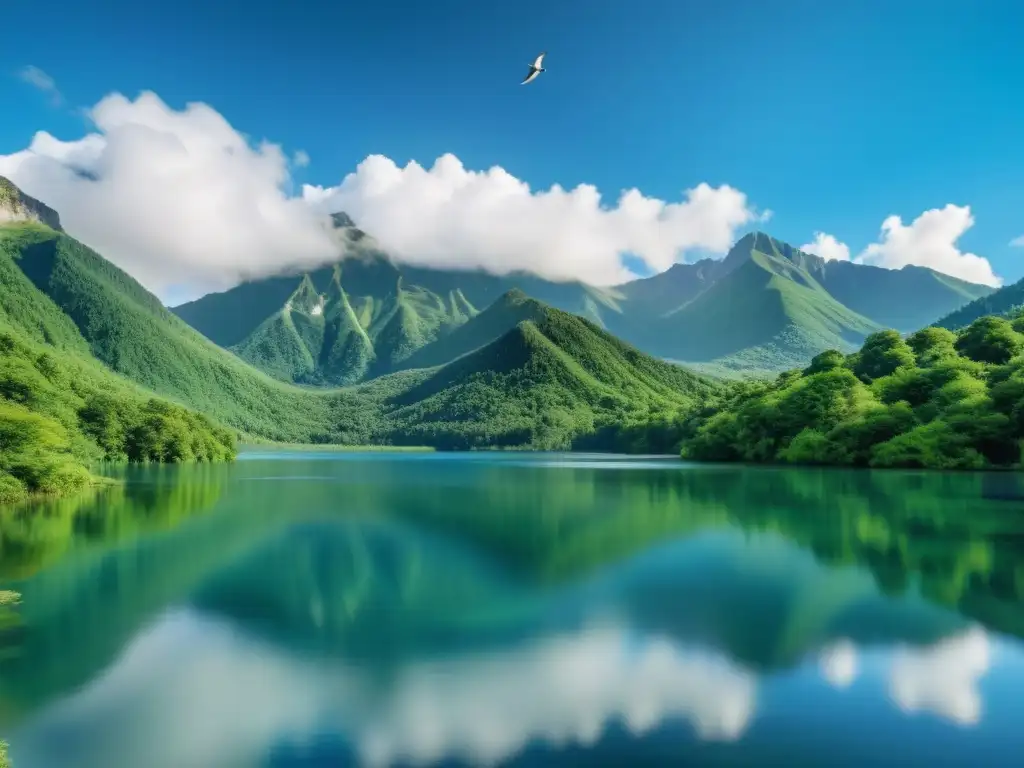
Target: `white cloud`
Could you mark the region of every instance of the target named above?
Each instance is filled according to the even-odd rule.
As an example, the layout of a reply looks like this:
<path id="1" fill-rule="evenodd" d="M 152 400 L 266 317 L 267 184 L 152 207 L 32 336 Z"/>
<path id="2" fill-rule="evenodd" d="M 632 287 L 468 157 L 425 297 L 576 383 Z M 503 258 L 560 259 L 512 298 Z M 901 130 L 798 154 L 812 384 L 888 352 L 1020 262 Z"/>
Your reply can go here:
<path id="1" fill-rule="evenodd" d="M 343 732 L 357 750 L 362 764 L 425 763 L 454 758 L 485 765 L 508 759 L 535 741 L 554 745 L 593 744 L 611 723 L 621 723 L 638 736 L 669 720 L 688 721 L 701 739 L 729 741 L 742 737 L 755 712 L 757 676 L 718 655 L 682 647 L 667 640 L 642 637 L 615 626 L 539 638 L 501 651 L 408 661 L 380 676 L 340 661 L 308 661 L 247 638 L 229 625 L 186 610 L 166 616 L 133 642 L 109 670 L 82 689 L 39 713 L 13 738 L 17 763 L 92 768 L 117 764 L 170 768 L 188 765 L 242 766 L 261 762 L 274 745 L 287 741 L 299 745 L 331 727 Z M 75 723 L 75 750 L 69 753 L 59 737 L 70 723 Z"/>
<path id="2" fill-rule="evenodd" d="M 814 241 L 800 246 L 800 250 L 820 257 L 827 260 L 849 261 L 851 257 L 849 247 L 836 239 L 833 235 L 821 232 L 816 232 Z"/>
<path id="3" fill-rule="evenodd" d="M 624 253 L 635 254 L 656 270 L 666 269 L 684 252 L 693 248 L 723 254 L 735 240 L 738 228 L 759 219 L 742 192 L 728 186 L 696 185 L 675 204 L 644 196 L 636 188 L 623 192 L 614 208 L 603 206 L 599 191 L 591 185 L 535 191 L 503 169 L 468 171 L 454 155 L 444 155 L 428 170 L 413 162 L 402 169 L 383 156 L 369 156 L 335 188 L 305 187 L 302 198 L 288 197 L 290 161 L 279 146 L 266 142 L 254 146 L 211 107 L 195 102 L 178 111 L 169 107 L 149 91 L 132 101 L 117 93 L 107 96 L 88 112 L 97 132 L 67 143 L 40 131 L 27 150 L 0 158 L 0 173 L 58 211 L 66 229 L 157 292 L 224 288 L 247 276 L 262 276 L 287 267 L 323 263 L 336 257 L 340 249 L 325 232 L 321 214 L 345 210 L 399 260 L 441 267 L 480 267 L 499 273 L 522 269 L 555 279 L 579 279 L 604 285 L 630 277 L 619 261 Z M 290 163 L 301 168 L 309 157 L 299 150 Z"/>
<path id="4" fill-rule="evenodd" d="M 889 216 L 882 223 L 880 241 L 867 246 L 853 261 L 896 270 L 908 265 L 927 267 L 942 273 L 968 281 L 996 287 L 1002 285 L 1002 279 L 995 274 L 988 260 L 976 254 L 961 251 L 956 244 L 959 238 L 976 223 L 969 207 L 947 204 L 944 208 L 925 211 L 906 226 L 898 215 Z M 829 234 L 817 232 L 814 242 L 800 248 L 825 258 L 849 258 L 850 248 Z"/>
<path id="5" fill-rule="evenodd" d="M 52 103 L 56 106 L 60 105 L 63 101 L 63 97 L 56 85 L 54 79 L 41 69 L 32 65 L 28 65 L 19 70 L 17 74 L 18 78 L 50 96 Z"/>
<path id="6" fill-rule="evenodd" d="M 76 141 L 63 142 L 44 132 L 37 133 L 28 150 L 0 158 L 0 171 L 30 194 L 59 211 L 64 228 L 158 293 L 185 284 L 196 290 L 227 287 L 247 275 L 264 275 L 290 264 L 324 263 L 339 252 L 319 215 L 300 199 L 287 197 L 282 190 L 288 178 L 288 161 L 279 146 L 264 142 L 254 147 L 219 114 L 204 104 L 190 104 L 181 111 L 171 109 L 153 93 L 143 93 L 133 102 L 118 94 L 105 97 L 89 113 L 98 131 Z"/>
<path id="7" fill-rule="evenodd" d="M 445 154 L 429 170 L 412 161 L 403 168 L 384 156 L 369 156 L 335 188 L 304 186 L 304 197 L 323 211 L 345 210 L 359 226 L 374 235 L 387 250 L 409 263 L 455 267 L 482 267 L 498 274 L 521 268 L 557 280 L 574 278 L 597 284 L 612 284 L 632 277 L 620 262 L 622 254 L 632 253 L 657 272 L 669 268 L 685 250 L 696 249 L 724 254 L 735 240 L 737 229 L 757 219 L 744 193 L 729 186 L 712 187 L 703 183 L 685 192 L 683 201 L 672 203 L 644 196 L 637 188 L 624 191 L 613 208 L 603 205 L 600 192 L 592 185 L 532 191 L 528 184 L 497 166 L 485 171 L 467 170 L 454 155 Z"/>
<path id="8" fill-rule="evenodd" d="M 134 100 L 112 93 L 88 111 L 96 131 L 74 141 L 63 141 L 39 131 L 27 150 L 0 157 L 0 173 L 58 211 L 66 229 L 161 295 L 191 296 L 292 267 L 310 267 L 338 258 L 342 247 L 326 227 L 326 213 L 344 210 L 398 260 L 419 265 L 456 268 L 481 268 L 500 274 L 523 269 L 554 280 L 577 279 L 600 285 L 614 284 L 633 277 L 621 262 L 625 254 L 636 256 L 653 272 L 663 271 L 691 251 L 724 255 L 742 227 L 769 219 L 771 212 L 758 213 L 740 189 L 699 183 L 673 202 L 645 196 L 636 188 L 625 191 L 610 205 L 593 185 L 535 190 L 499 166 L 482 171 L 465 168 L 453 154 L 442 155 L 429 169 L 412 161 L 402 168 L 380 154 L 367 157 L 335 187 L 303 186 L 301 197 L 289 196 L 291 169 L 305 167 L 310 157 L 300 149 L 289 158 L 278 145 L 265 141 L 254 145 L 207 104 L 193 103 L 178 111 L 147 91 Z M 906 227 L 896 215 L 883 222 L 882 238 L 853 260 L 889 267 L 918 264 L 971 280 L 999 285 L 986 259 L 958 250 L 955 242 L 973 223 L 969 208 L 949 205 L 923 214 Z M 849 259 L 850 248 L 821 231 L 803 248 L 827 258 Z M 56 93 L 52 79 L 36 68 L 25 68 L 22 78 Z"/>
<path id="9" fill-rule="evenodd" d="M 1017 247 L 1024 247 L 1024 234 L 1014 239 L 1010 242 L 1010 246 Z"/>
<path id="10" fill-rule="evenodd" d="M 885 218 L 881 228 L 882 240 L 867 247 L 858 259 L 862 262 L 890 268 L 898 268 L 910 264 L 929 267 L 941 272 L 973 282 L 997 286 L 1003 281 L 995 275 L 987 259 L 975 254 L 959 251 L 956 241 L 976 223 L 969 207 L 947 204 L 944 208 L 925 211 L 909 225 L 904 225 L 901 218 L 895 215 Z"/>

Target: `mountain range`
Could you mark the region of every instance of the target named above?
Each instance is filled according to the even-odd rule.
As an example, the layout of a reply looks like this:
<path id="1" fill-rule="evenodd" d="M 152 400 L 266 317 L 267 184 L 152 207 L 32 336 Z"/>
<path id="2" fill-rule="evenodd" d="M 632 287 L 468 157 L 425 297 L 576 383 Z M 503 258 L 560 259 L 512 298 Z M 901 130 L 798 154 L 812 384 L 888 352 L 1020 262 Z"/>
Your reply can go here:
<path id="1" fill-rule="evenodd" d="M 390 257 L 344 213 L 334 214 L 334 224 L 346 241 L 347 258 L 320 269 L 251 281 L 173 308 L 175 314 L 211 340 L 278 380 L 311 385 L 346 385 L 420 365 L 447 362 L 448 337 L 512 289 L 591 322 L 654 356 L 721 375 L 775 372 L 805 365 L 814 355 L 829 348 L 851 353 L 871 333 L 888 327 L 909 333 L 993 291 L 917 265 L 894 270 L 849 262 L 823 260 L 757 231 L 741 238 L 723 259 L 676 265 L 662 273 L 614 287 L 596 287 L 577 282 L 551 282 L 525 273 L 499 276 L 478 271 L 442 270 L 402 265 Z M 490 319 L 462 336 L 486 344 L 511 328 Z"/>
<path id="2" fill-rule="evenodd" d="M 294 352 L 292 330 L 301 339 L 322 338 L 324 369 L 343 372 L 356 363 L 365 364 L 367 376 L 385 366 L 394 372 L 351 387 L 313 389 L 279 381 L 197 332 L 127 274 L 61 230 L 55 212 L 47 223 L 33 201 L 12 188 L 4 203 L 5 223 L 0 226 L 0 332 L 10 336 L 18 358 L 0 347 L 0 401 L 14 392 L 26 408 L 43 407 L 35 394 L 38 360 L 46 356 L 65 362 L 72 391 L 56 416 L 71 424 L 81 404 L 75 381 L 87 374 L 94 388 L 154 394 L 202 413 L 248 437 L 285 442 L 421 445 L 443 448 L 504 447 L 564 448 L 608 425 L 674 417 L 709 401 L 720 386 L 711 380 L 642 353 L 589 320 L 559 310 L 512 289 L 502 291 L 480 311 L 454 288 L 444 306 L 431 307 L 426 290 L 405 283 L 382 258 L 351 259 L 311 277 L 279 278 L 244 286 L 232 296 L 271 296 L 284 285 L 282 310 L 257 324 L 265 330 L 262 347 L 251 338 L 242 348 L 268 350 L 267 359 L 303 363 L 305 356 L 273 355 L 275 339 Z M 388 303 L 366 290 L 340 291 L 340 283 L 372 285 L 382 275 L 395 275 L 394 292 L 399 300 Z M 232 330 L 245 343 L 244 322 L 256 320 L 243 300 L 236 317 L 229 312 L 223 330 Z M 326 275 L 336 291 L 324 298 L 310 288 Z"/>

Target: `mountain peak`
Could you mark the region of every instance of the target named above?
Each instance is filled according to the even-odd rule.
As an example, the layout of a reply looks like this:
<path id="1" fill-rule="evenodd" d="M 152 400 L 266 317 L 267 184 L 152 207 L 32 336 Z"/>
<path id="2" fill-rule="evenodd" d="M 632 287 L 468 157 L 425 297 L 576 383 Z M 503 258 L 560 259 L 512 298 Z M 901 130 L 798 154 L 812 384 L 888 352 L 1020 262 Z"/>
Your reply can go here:
<path id="1" fill-rule="evenodd" d="M 31 221 L 42 223 L 57 231 L 63 231 L 58 213 L 38 200 L 26 194 L 7 178 L 0 176 L 0 224 L 8 222 Z"/>
<path id="2" fill-rule="evenodd" d="M 355 222 L 346 212 L 340 211 L 329 214 L 334 228 L 339 228 L 356 227 Z"/>

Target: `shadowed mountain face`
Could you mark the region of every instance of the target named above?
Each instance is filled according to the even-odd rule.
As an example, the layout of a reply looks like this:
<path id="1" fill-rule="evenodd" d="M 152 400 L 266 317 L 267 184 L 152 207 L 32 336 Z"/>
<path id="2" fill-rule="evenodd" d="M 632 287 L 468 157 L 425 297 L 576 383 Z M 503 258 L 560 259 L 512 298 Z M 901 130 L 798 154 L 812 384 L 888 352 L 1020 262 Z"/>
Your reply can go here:
<path id="1" fill-rule="evenodd" d="M 684 363 L 708 365 L 717 372 L 772 371 L 805 365 L 815 354 L 830 348 L 851 352 L 873 331 L 889 327 L 905 332 L 923 327 L 970 301 L 988 295 L 992 290 L 916 266 L 892 270 L 845 262 L 828 262 L 758 232 L 743 237 L 723 260 L 676 265 L 663 273 L 612 288 L 596 288 L 577 282 L 557 283 L 522 274 L 499 276 L 478 272 L 407 267 L 393 262 L 344 214 L 335 214 L 335 225 L 347 234 L 352 257 L 313 272 L 255 280 L 172 309 L 201 333 L 274 377 L 301 383 L 346 384 L 405 368 L 448 362 L 445 351 L 463 349 L 459 342 L 448 346 L 445 339 L 513 288 L 544 303 L 585 318 L 653 355 Z M 512 313 L 503 324 L 493 317 L 463 338 L 491 341 L 514 326 Z"/>

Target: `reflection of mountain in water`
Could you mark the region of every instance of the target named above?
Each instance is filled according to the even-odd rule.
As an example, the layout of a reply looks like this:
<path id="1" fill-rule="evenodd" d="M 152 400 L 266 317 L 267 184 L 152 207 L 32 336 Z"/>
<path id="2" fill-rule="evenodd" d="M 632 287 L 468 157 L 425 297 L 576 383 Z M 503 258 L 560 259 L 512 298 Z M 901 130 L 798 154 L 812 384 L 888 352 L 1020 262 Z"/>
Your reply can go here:
<path id="1" fill-rule="evenodd" d="M 976 679 L 989 667 L 989 635 L 972 623 L 1024 636 L 1023 513 L 1011 499 L 1020 493 L 1019 477 L 722 469 L 558 470 L 484 462 L 395 461 L 318 463 L 319 482 L 253 482 L 261 467 L 242 464 L 214 509 L 157 534 L 93 542 L 17 583 L 27 597 L 22 655 L 0 663 L 0 703 L 39 712 L 15 744 L 14 758 L 61 742 L 80 746 L 66 767 L 113 764 L 248 766 L 276 740 L 297 741 L 342 728 L 356 755 L 506 757 L 534 741 L 586 743 L 618 726 L 645 733 L 670 721 L 688 721 L 693 734 L 734 739 L 750 729 L 761 675 L 810 667 L 837 689 L 857 683 L 864 653 L 886 652 L 888 694 L 899 707 L 969 724 L 983 717 Z M 133 762 L 125 756 L 147 748 L 147 738 L 166 746 L 169 763 Z M 190 610 L 153 622 L 164 608 L 185 603 Z M 88 680 L 81 693 L 58 705 L 55 699 Z M 114 662 L 114 651 L 134 634 L 134 644 Z M 82 647 L 66 654 L 67 637 L 82 637 Z M 139 743 L 124 744 L 125 721 Z"/>

